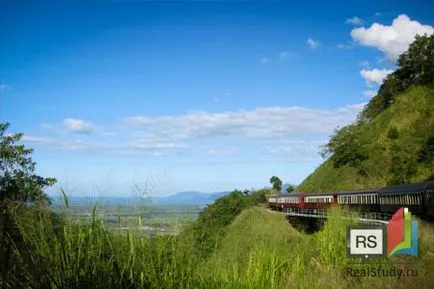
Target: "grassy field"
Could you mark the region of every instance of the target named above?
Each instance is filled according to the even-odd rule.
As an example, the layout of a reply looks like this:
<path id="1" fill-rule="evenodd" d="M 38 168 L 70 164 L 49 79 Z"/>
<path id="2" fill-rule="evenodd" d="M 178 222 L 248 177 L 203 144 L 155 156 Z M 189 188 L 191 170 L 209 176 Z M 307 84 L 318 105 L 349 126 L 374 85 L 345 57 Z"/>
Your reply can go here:
<path id="1" fill-rule="evenodd" d="M 53 212 L 61 214 L 68 219 L 75 223 L 88 224 L 92 222 L 92 213 L 95 205 L 95 216 L 102 221 L 107 228 L 115 232 L 124 232 L 129 229 L 140 230 L 144 232 L 152 232 L 169 233 L 178 232 L 184 223 L 197 219 L 198 215 L 202 209 L 201 206 L 193 205 L 158 205 L 138 204 L 134 206 L 130 205 L 96 204 L 83 204 L 79 205 L 72 205 L 67 208 L 64 206 L 58 206 L 53 208 Z"/>
<path id="2" fill-rule="evenodd" d="M 16 215 L 18 227 L 24 238 L 27 250 L 15 251 L 15 264 L 21 271 L 2 278 L 4 288 L 381 288 L 431 288 L 434 283 L 434 250 L 431 246 L 434 242 L 434 227 L 425 223 L 420 222 L 420 257 L 416 259 L 416 264 L 406 266 L 416 272 L 418 276 L 396 277 L 356 277 L 346 276 L 346 268 L 400 268 L 393 265 L 350 265 L 345 253 L 345 226 L 353 222 L 339 218 L 341 211 L 334 211 L 322 230 L 314 234 L 305 234 L 292 228 L 282 214 L 256 206 L 243 210 L 227 228 L 223 238 L 216 242 L 213 252 L 204 258 L 192 245 L 197 237 L 192 230 L 185 229 L 179 234 L 144 236 L 135 225 L 130 227 L 122 234 L 117 234 L 93 211 L 90 216 L 90 222 L 75 222 L 68 218 L 62 219 L 61 226 L 51 220 L 51 215 L 44 210 L 29 215 L 21 213 Z M 414 257 L 398 256 L 393 261 L 409 260 Z"/>

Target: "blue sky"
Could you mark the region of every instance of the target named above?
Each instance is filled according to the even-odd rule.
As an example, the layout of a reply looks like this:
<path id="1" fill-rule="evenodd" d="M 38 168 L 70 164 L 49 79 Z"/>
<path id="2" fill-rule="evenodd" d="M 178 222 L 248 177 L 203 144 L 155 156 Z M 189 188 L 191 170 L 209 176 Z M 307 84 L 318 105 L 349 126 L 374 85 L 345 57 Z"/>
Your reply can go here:
<path id="1" fill-rule="evenodd" d="M 136 192 L 162 195 L 189 190 L 215 192 L 224 190 L 266 187 L 271 175 L 277 175 L 285 182 L 298 184 L 323 162 L 317 152 L 335 128 L 352 122 L 365 103 L 373 96 L 386 75 L 393 70 L 397 56 L 405 50 L 416 34 L 434 33 L 434 5 L 426 1 L 390 1 L 304 1 L 295 5 L 289 1 L 166 1 L 66 1 L 62 2 L 0 1 L 0 121 L 11 122 L 10 132 L 23 132 L 25 144 L 35 149 L 34 155 L 40 174 L 56 177 L 71 195 L 128 195 Z"/>

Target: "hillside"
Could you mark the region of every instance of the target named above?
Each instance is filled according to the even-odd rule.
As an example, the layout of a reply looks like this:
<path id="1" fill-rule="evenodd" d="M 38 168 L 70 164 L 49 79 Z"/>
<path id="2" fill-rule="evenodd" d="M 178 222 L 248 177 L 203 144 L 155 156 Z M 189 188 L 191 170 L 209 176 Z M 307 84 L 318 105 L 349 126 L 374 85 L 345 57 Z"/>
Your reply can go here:
<path id="1" fill-rule="evenodd" d="M 434 135 L 434 89 L 427 86 L 412 86 L 405 92 L 397 96 L 395 103 L 375 117 L 371 122 L 358 124 L 354 137 L 359 141 L 366 155 L 363 160 L 354 164 L 349 163 L 341 166 L 336 165 L 336 159 L 343 156 L 344 152 L 337 152 L 327 160 L 301 183 L 297 189 L 301 191 L 327 191 L 364 188 L 385 186 L 392 183 L 399 183 L 397 174 L 402 173 L 401 182 L 416 182 L 434 178 L 434 158 L 429 158 L 422 160 L 422 154 L 426 148 L 429 141 Z"/>
<path id="2" fill-rule="evenodd" d="M 433 227 L 421 221 L 420 257 L 417 264 L 410 267 L 420 275 L 416 277 L 386 278 L 354 278 L 345 274 L 351 260 L 346 258 L 345 247 L 346 241 L 345 227 L 352 222 L 344 220 L 340 217 L 341 212 L 337 210 L 333 211 L 323 230 L 315 234 L 309 235 L 297 231 L 289 225 L 283 214 L 277 212 L 269 211 L 262 207 L 252 207 L 242 211 L 227 228 L 226 234 L 210 257 L 199 264 L 197 273 L 206 281 L 206 288 L 410 288 L 432 288 L 433 278 L 427 268 L 431 268 L 433 264 L 433 252 L 430 246 L 433 240 Z M 351 264 L 352 268 L 365 268 L 364 265 L 357 265 Z M 399 256 L 397 260 L 403 261 L 405 257 Z"/>
<path id="3" fill-rule="evenodd" d="M 329 191 L 379 187 L 388 185 L 410 183 L 434 179 L 434 35 L 428 36 L 416 36 L 415 40 L 404 53 L 400 55 L 397 61 L 397 69 L 386 77 L 378 92 L 365 107 L 354 124 L 348 125 L 335 131 L 328 143 L 321 148 L 321 155 L 328 159 L 298 186 L 297 190 L 311 192 Z"/>

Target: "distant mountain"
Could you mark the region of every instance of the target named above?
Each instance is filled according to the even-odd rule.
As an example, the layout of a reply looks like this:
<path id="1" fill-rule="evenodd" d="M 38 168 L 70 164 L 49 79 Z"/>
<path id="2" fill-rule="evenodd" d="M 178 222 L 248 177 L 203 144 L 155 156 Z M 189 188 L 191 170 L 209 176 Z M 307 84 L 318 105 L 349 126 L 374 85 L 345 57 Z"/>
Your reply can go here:
<path id="1" fill-rule="evenodd" d="M 157 198 L 152 198 L 153 204 L 190 204 L 203 205 L 213 203 L 216 199 L 229 193 L 229 192 L 205 193 L 198 192 L 194 191 L 189 191 L 187 192 L 181 192 L 170 196 Z"/>
<path id="2" fill-rule="evenodd" d="M 142 198 L 126 196 L 125 197 L 117 196 L 101 196 L 97 197 L 79 196 L 74 196 L 68 197 L 69 204 L 72 206 L 89 205 L 95 204 L 96 202 L 107 205 L 130 205 L 134 203 L 137 204 L 147 204 L 149 205 L 153 204 L 157 205 L 180 204 L 204 205 L 213 203 L 216 199 L 229 193 L 230 192 L 203 193 L 195 191 L 178 192 L 176 194 L 164 197 L 154 197 Z M 63 204 L 64 201 L 58 197 L 53 197 L 53 204 L 58 205 Z"/>

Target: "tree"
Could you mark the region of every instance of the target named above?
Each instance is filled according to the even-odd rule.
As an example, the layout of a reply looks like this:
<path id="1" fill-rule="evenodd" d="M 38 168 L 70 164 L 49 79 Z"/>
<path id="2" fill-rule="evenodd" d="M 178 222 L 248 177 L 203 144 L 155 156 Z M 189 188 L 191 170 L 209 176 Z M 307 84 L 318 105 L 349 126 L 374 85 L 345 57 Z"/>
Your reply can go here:
<path id="1" fill-rule="evenodd" d="M 425 35 L 423 36 L 417 35 L 414 42 L 409 46 L 408 50 L 399 56 L 398 62 L 399 69 L 394 73 L 400 82 L 404 89 L 414 83 L 426 85 L 434 81 L 434 35 L 429 36 Z"/>
<path id="2" fill-rule="evenodd" d="M 270 183 L 273 185 L 273 189 L 279 191 L 280 193 L 282 186 L 282 182 L 278 177 L 274 176 L 273 175 L 270 179 Z"/>
<path id="3" fill-rule="evenodd" d="M 320 155 L 324 158 L 331 156 L 334 167 L 340 167 L 346 165 L 357 167 L 360 163 L 368 158 L 367 151 L 358 134 L 359 130 L 359 125 L 348 125 L 340 129 L 336 129 L 334 133 L 327 144 L 322 146 L 320 151 Z"/>
<path id="4" fill-rule="evenodd" d="M 50 203 L 49 197 L 44 193 L 43 188 L 55 184 L 56 180 L 53 178 L 45 178 L 35 174 L 35 169 L 36 163 L 31 159 L 32 149 L 27 148 L 21 144 L 15 144 L 22 139 L 23 133 L 9 134 L 5 134 L 10 125 L 9 123 L 0 123 L 0 203 L 6 200 L 17 201 L 25 203 Z"/>
<path id="5" fill-rule="evenodd" d="M 397 61 L 397 69 L 386 77 L 377 94 L 365 107 L 359 117 L 359 122 L 368 122 L 373 119 L 389 107 L 395 102 L 397 95 L 403 92 L 412 85 L 431 85 L 434 81 L 434 35 L 424 36 L 417 35 L 414 41 L 404 53 L 400 55 Z"/>
<path id="6" fill-rule="evenodd" d="M 287 193 L 290 193 L 294 191 L 295 187 L 292 185 L 288 185 L 287 190 L 286 188 Z"/>

